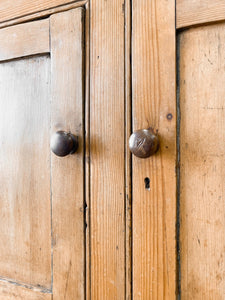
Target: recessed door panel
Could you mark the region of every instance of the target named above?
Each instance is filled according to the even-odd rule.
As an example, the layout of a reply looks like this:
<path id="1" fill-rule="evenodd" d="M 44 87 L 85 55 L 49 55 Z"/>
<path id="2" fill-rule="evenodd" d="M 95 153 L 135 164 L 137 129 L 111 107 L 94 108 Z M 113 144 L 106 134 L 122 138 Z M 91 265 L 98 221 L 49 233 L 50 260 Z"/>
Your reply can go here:
<path id="1" fill-rule="evenodd" d="M 0 64 L 0 145 L 0 229 L 0 258 L 0 276 L 16 280 L 28 284 L 39 285 L 50 288 L 51 282 L 51 230 L 50 181 L 50 160 L 49 141 L 50 119 L 50 62 L 48 56 L 41 56 L 6 62 Z"/>
<path id="2" fill-rule="evenodd" d="M 185 31 L 179 34 L 180 54 L 180 215 L 181 269 L 181 291 L 182 299 L 224 299 L 225 289 L 225 217 L 225 208 L 224 204 L 225 196 L 224 188 L 225 166 L 224 154 L 225 138 L 225 112 L 224 108 L 225 82 L 225 23 L 203 26 Z"/>

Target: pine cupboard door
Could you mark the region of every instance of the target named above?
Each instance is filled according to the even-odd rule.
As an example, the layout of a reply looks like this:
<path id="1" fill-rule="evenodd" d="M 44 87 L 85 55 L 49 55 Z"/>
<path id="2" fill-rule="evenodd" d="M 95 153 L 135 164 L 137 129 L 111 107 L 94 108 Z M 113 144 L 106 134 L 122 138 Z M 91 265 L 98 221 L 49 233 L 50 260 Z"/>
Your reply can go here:
<path id="1" fill-rule="evenodd" d="M 224 112 L 225 94 L 225 1 L 194 1 L 184 0 L 170 1 L 146 1 L 132 1 L 131 18 L 132 27 L 131 50 L 132 81 L 131 94 L 132 130 L 151 127 L 158 130 L 160 141 L 160 150 L 147 160 L 141 160 L 134 156 L 132 158 L 132 264 L 132 291 L 133 299 L 168 299 L 221 300 L 225 299 L 225 204 L 224 184 L 225 170 L 224 150 L 225 146 L 225 116 Z M 175 75 L 177 79 L 177 90 L 175 82 Z"/>
<path id="2" fill-rule="evenodd" d="M 83 28 L 83 8 L 79 8 L 52 15 L 47 18 L 1 29 L 0 36 L 0 187 L 0 299 L 4 300 L 23 299 L 31 300 L 42 299 L 46 300 L 55 299 L 84 299 L 84 251 L 83 184 L 84 180 L 83 163 Z M 79 147 L 76 154 L 63 157 L 58 157 L 50 152 L 50 141 L 51 135 L 60 130 L 73 133 L 79 139 Z"/>
<path id="3" fill-rule="evenodd" d="M 179 146 L 179 196 L 178 200 L 179 206 L 179 251 L 180 255 L 179 268 L 179 279 L 178 286 L 181 299 L 225 300 L 225 178 L 225 160 L 224 156 L 225 148 L 225 1 L 195 1 L 177 0 L 177 28 L 180 29 L 177 34 L 178 78 L 178 124 Z"/>
<path id="4" fill-rule="evenodd" d="M 180 57 L 179 65 L 180 73 L 180 177 L 180 223 L 181 277 L 181 291 L 182 299 L 216 299 L 221 300 L 225 299 L 225 204 L 225 161 L 224 157 L 225 141 L 225 115 L 224 111 L 225 99 L 225 23 L 204 25 L 180 33 L 178 37 Z M 195 141 L 198 141 L 196 146 Z"/>

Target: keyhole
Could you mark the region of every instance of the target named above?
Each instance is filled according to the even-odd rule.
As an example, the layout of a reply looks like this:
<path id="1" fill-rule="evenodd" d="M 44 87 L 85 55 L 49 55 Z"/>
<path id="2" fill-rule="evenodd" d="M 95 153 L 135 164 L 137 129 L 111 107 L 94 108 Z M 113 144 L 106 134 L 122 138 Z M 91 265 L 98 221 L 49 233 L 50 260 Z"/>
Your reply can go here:
<path id="1" fill-rule="evenodd" d="M 145 189 L 148 190 L 150 190 L 150 180 L 147 176 L 144 180 L 145 185 Z"/>

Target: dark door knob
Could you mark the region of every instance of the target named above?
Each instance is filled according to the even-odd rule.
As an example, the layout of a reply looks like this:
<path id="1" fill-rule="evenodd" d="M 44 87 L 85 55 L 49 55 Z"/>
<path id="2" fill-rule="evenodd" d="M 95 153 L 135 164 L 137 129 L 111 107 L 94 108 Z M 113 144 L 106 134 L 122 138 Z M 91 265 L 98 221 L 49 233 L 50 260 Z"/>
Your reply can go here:
<path id="1" fill-rule="evenodd" d="M 146 158 L 156 153 L 159 148 L 159 142 L 158 135 L 154 133 L 153 128 L 148 128 L 150 129 L 143 129 L 135 131 L 130 137 L 129 142 L 129 147 L 131 152 L 136 156 L 140 158 Z"/>
<path id="2" fill-rule="evenodd" d="M 50 145 L 52 152 L 58 156 L 63 157 L 73 153 L 78 149 L 78 139 L 73 134 L 62 131 L 58 131 L 52 135 Z"/>

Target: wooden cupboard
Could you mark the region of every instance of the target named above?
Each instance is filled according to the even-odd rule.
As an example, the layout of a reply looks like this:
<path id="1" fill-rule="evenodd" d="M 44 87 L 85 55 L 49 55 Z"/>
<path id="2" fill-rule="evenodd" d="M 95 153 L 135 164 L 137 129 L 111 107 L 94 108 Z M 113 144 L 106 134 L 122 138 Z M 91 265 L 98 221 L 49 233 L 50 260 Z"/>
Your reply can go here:
<path id="1" fill-rule="evenodd" d="M 224 299 L 225 268 L 224 263 L 225 231 L 224 211 L 224 119 L 225 69 L 224 45 L 225 35 L 225 1 L 151 0 L 84 0 L 79 1 L 59 0 L 18 1 L 0 0 L 0 13 L 0 239 L 0 299 L 66 299 L 70 300 L 87 299 L 105 300 L 118 299 L 206 299 Z M 159 141 L 159 150 L 149 158 L 142 159 L 132 155 L 129 149 L 129 137 L 135 130 L 152 128 Z M 78 138 L 78 151 L 61 158 L 51 152 L 51 136 L 62 130 L 68 138 L 72 134 Z M 138 145 L 142 147 L 146 141 L 142 139 Z"/>

